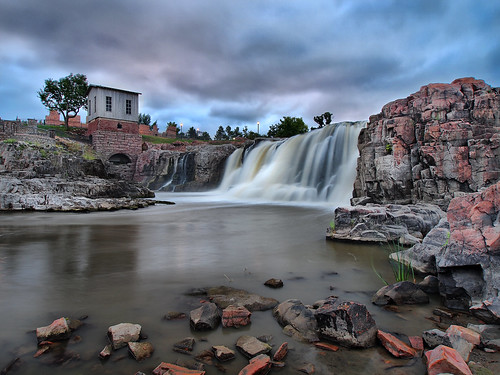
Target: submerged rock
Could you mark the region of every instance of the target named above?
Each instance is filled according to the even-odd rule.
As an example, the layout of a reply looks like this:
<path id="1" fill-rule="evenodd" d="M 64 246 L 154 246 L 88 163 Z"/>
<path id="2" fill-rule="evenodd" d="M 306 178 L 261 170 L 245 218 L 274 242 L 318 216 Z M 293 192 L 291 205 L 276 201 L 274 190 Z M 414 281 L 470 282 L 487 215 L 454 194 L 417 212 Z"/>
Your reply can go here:
<path id="1" fill-rule="evenodd" d="M 267 374 L 270 370 L 272 366 L 270 357 L 264 354 L 261 354 L 249 360 L 249 364 L 242 369 L 237 375 L 263 375 Z"/>
<path id="2" fill-rule="evenodd" d="M 250 324 L 250 318 L 252 314 L 249 310 L 242 306 L 231 305 L 223 310 L 222 315 L 222 323 L 223 327 L 236 327 L 236 328 Z"/>
<path id="3" fill-rule="evenodd" d="M 252 358 L 260 354 L 268 353 L 272 349 L 271 346 L 263 342 L 252 336 L 245 335 L 239 337 L 236 343 L 237 349 L 241 351 L 247 358 Z"/>
<path id="4" fill-rule="evenodd" d="M 121 323 L 116 325 L 108 327 L 108 337 L 112 345 L 115 350 L 120 348 L 126 346 L 128 342 L 134 342 L 139 340 L 142 327 L 138 324 L 126 323 Z"/>
<path id="5" fill-rule="evenodd" d="M 212 349 L 214 351 L 215 359 L 216 357 L 219 361 L 224 362 L 235 358 L 235 352 L 225 346 L 213 346 Z"/>
<path id="6" fill-rule="evenodd" d="M 224 309 L 231 305 L 238 305 L 243 306 L 250 311 L 261 311 L 271 309 L 279 303 L 276 299 L 265 297 L 250 293 L 244 290 L 223 286 L 220 286 L 207 289 L 207 294 L 211 301 L 221 308 Z"/>
<path id="7" fill-rule="evenodd" d="M 284 285 L 282 280 L 280 279 L 279 279 L 272 278 L 268 280 L 263 284 L 265 285 L 272 288 L 280 288 Z"/>
<path id="8" fill-rule="evenodd" d="M 69 338 L 71 334 L 71 331 L 66 318 L 62 317 L 52 322 L 49 326 L 42 327 L 36 328 L 36 334 L 38 342 L 47 341 L 52 341 L 65 340 Z"/>
<path id="9" fill-rule="evenodd" d="M 190 312 L 190 323 L 191 327 L 195 330 L 208 330 L 215 329 L 219 325 L 221 318 L 219 309 L 216 304 L 212 303 L 203 303 L 202 306 Z"/>
<path id="10" fill-rule="evenodd" d="M 132 355 L 137 361 L 141 361 L 145 359 L 150 357 L 154 351 L 154 348 L 152 344 L 148 342 L 128 342 L 128 347 L 129 351 Z"/>
<path id="11" fill-rule="evenodd" d="M 205 375 L 206 371 L 197 370 L 193 370 L 174 364 L 165 362 L 161 362 L 153 371 L 153 375 Z"/>

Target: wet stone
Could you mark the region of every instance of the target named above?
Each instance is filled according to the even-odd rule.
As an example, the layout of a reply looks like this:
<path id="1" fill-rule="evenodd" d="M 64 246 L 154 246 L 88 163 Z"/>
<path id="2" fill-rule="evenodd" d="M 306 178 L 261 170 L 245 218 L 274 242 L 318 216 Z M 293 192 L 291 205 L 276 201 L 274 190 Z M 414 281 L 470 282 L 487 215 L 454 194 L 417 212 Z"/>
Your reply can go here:
<path id="1" fill-rule="evenodd" d="M 225 346 L 213 346 L 212 349 L 216 358 L 220 361 L 223 362 L 230 360 L 235 358 L 235 352 L 227 347 Z"/>
<path id="2" fill-rule="evenodd" d="M 272 278 L 268 280 L 263 284 L 271 288 L 282 288 L 283 286 L 284 285 L 282 280 L 280 279 Z"/>
<path id="3" fill-rule="evenodd" d="M 128 348 L 133 357 L 138 361 L 141 361 L 147 358 L 149 358 L 154 351 L 154 348 L 152 344 L 148 342 L 128 342 Z"/>
<path id="4" fill-rule="evenodd" d="M 237 375 L 264 375 L 268 373 L 272 366 L 271 361 L 269 356 L 264 354 L 260 354 L 250 360 L 248 365 L 243 368 Z"/>
<path id="5" fill-rule="evenodd" d="M 186 318 L 186 314 L 182 312 L 175 312 L 171 311 L 173 312 L 168 312 L 164 317 L 165 320 L 179 320 L 184 319 Z"/>
<path id="6" fill-rule="evenodd" d="M 190 323 L 192 328 L 197 331 L 204 330 L 208 330 L 215 329 L 219 325 L 221 318 L 219 310 L 216 304 L 212 303 L 203 303 L 202 306 L 190 312 Z"/>
<path id="7" fill-rule="evenodd" d="M 195 339 L 192 337 L 187 337 L 178 342 L 174 343 L 173 348 L 174 351 L 182 353 L 187 353 L 192 352 L 195 343 Z"/>
<path id="8" fill-rule="evenodd" d="M 244 335 L 239 337 L 236 343 L 237 349 L 241 351 L 246 357 L 251 358 L 261 354 L 267 353 L 272 350 L 271 346 L 257 339 L 256 337 Z"/>
<path id="9" fill-rule="evenodd" d="M 236 328 L 250 324 L 250 318 L 252 314 L 250 311 L 243 306 L 230 305 L 222 311 L 222 323 L 223 327 L 236 327 Z"/>
<path id="10" fill-rule="evenodd" d="M 128 342 L 135 341 L 139 340 L 142 327 L 138 324 L 126 323 L 121 323 L 116 325 L 108 327 L 108 336 L 113 346 L 113 349 L 117 349 L 126 346 Z"/>
<path id="11" fill-rule="evenodd" d="M 105 359 L 110 357 L 112 353 L 113 349 L 111 344 L 107 345 L 106 345 L 103 350 L 99 353 L 99 357 L 102 359 Z"/>
<path id="12" fill-rule="evenodd" d="M 177 365 L 171 363 L 161 362 L 153 371 L 153 375 L 205 375 L 205 371 L 195 370 L 190 369 Z"/>
<path id="13" fill-rule="evenodd" d="M 62 317 L 52 322 L 49 326 L 42 327 L 36 328 L 36 334 L 38 342 L 45 341 L 55 341 L 68 339 L 71 335 L 71 331 L 67 321 L 64 317 Z"/>
<path id="14" fill-rule="evenodd" d="M 282 361 L 287 354 L 288 352 L 288 344 L 289 343 L 285 342 L 280 345 L 280 346 L 276 351 L 272 357 L 273 361 Z"/>

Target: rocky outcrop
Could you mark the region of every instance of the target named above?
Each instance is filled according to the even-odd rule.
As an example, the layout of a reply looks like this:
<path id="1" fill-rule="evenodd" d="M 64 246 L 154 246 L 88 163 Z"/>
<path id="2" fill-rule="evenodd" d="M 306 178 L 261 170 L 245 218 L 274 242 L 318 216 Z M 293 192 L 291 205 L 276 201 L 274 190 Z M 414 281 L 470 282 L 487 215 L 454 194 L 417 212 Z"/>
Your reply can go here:
<path id="1" fill-rule="evenodd" d="M 469 194 L 452 200 L 448 209 L 448 220 L 450 227 L 450 235 L 449 242 L 442 250 L 436 260 L 439 276 L 441 293 L 449 307 L 468 309 L 467 303 L 479 302 L 485 299 L 498 299 L 500 288 L 500 275 L 498 271 L 500 267 L 500 182 L 479 193 Z"/>
<path id="2" fill-rule="evenodd" d="M 404 244 L 414 244 L 420 241 L 446 214 L 438 207 L 430 204 L 420 205 L 384 205 L 368 204 L 365 206 L 360 205 L 352 207 L 338 207 L 335 211 L 334 222 L 327 232 L 327 237 L 331 239 L 342 240 L 347 240 L 367 242 L 398 242 Z"/>
<path id="3" fill-rule="evenodd" d="M 182 147 L 177 150 L 173 149 L 164 150 L 157 148 L 152 148 L 140 154 L 137 161 L 135 180 L 148 187 L 154 190 L 173 191 L 198 191 L 212 189 L 218 186 L 223 174 L 225 161 L 236 148 L 235 146 L 230 144 L 218 145 L 213 145 L 205 144 Z"/>
<path id="4" fill-rule="evenodd" d="M 366 128 L 361 131 L 358 142 L 360 154 L 352 201 L 353 205 L 363 202 L 408 204 L 422 202 L 435 203 L 445 210 L 452 198 L 463 192 L 475 192 L 498 181 L 500 177 L 500 89 L 491 87 L 483 81 L 472 78 L 462 78 L 454 81 L 450 84 L 430 84 L 404 99 L 399 99 L 385 105 L 379 114 L 371 116 Z"/>
<path id="5" fill-rule="evenodd" d="M 119 180 L 108 179 L 103 163 L 99 160 L 87 160 L 67 150 L 62 146 L 40 146 L 24 142 L 0 142 L 0 211 L 25 210 L 58 211 L 80 211 L 111 210 L 125 208 L 136 208 L 143 207 L 155 203 L 141 198 L 154 198 L 154 193 L 148 189 L 137 184 Z"/>

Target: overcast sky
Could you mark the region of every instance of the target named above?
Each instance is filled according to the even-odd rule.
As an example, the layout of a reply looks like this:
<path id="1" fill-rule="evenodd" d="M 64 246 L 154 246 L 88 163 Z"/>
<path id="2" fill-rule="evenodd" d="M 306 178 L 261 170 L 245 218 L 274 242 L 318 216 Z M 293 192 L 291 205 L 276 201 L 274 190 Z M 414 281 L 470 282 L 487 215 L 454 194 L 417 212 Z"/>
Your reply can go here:
<path id="1" fill-rule="evenodd" d="M 302 117 L 308 126 L 314 126 L 313 117 L 326 111 L 334 113 L 334 121 L 367 120 L 370 115 L 378 113 L 385 103 L 418 91 L 421 86 L 433 82 L 450 82 L 458 77 L 474 76 L 495 87 L 500 86 L 500 1 L 494 0 L 257 0 L 79 0 L 0 0 L 0 118 L 43 118 L 47 113 L 36 94 L 47 78 L 58 79 L 71 73 L 84 73 L 90 83 L 141 92 L 139 112 L 150 114 L 163 130 L 167 121 L 183 122 L 185 131 L 192 126 L 213 135 L 219 125 L 246 126 L 255 132 L 259 120 L 261 134 L 284 116 Z"/>

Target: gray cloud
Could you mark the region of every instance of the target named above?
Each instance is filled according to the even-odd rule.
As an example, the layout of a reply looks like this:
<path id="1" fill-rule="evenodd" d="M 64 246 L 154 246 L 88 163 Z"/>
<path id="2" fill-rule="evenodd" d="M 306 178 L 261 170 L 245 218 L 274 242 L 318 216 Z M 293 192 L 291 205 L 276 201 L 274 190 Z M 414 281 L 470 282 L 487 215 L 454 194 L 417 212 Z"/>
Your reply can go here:
<path id="1" fill-rule="evenodd" d="M 192 123 L 213 134 L 218 126 L 261 122 L 269 126 L 284 115 L 300 116 L 311 126 L 313 116 L 328 110 L 334 113 L 338 120 L 366 119 L 388 101 L 408 95 L 429 82 L 448 82 L 461 76 L 476 76 L 495 86 L 499 85 L 500 3 L 483 0 L 428 0 L 415 2 L 324 0 L 312 2 L 294 1 L 187 0 L 182 2 L 120 0 L 72 2 L 61 0 L 45 0 L 42 6 L 38 0 L 0 0 L 0 116 L 5 118 L 17 115 L 40 118 L 47 113 L 35 97 L 45 78 L 58 78 L 71 72 L 87 74 L 90 82 L 142 92 L 141 109 L 163 124 L 169 121 Z"/>

